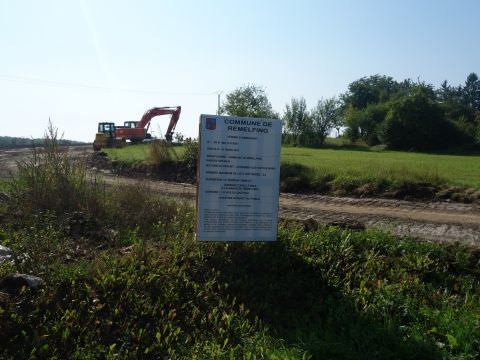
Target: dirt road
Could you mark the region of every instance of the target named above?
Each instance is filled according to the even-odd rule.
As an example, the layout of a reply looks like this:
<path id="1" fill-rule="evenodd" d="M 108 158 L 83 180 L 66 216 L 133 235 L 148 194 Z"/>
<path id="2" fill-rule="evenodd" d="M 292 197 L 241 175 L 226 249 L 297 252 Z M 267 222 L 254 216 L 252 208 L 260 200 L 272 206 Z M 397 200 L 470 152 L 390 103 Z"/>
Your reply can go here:
<path id="1" fill-rule="evenodd" d="M 406 235 L 439 242 L 453 242 L 458 241 L 465 244 L 476 246 L 480 246 L 480 209 L 476 205 L 453 203 L 425 203 L 383 199 L 365 199 L 311 195 L 289 194 L 281 193 L 280 198 L 280 210 L 278 215 L 282 218 L 303 220 L 311 218 L 320 223 L 336 224 L 341 226 L 352 227 L 380 228 L 389 230 L 399 235 Z M 189 184 L 133 179 L 122 177 L 117 177 L 107 172 L 103 172 L 108 183 L 137 184 L 148 187 L 167 196 L 182 199 L 194 204 L 196 196 L 196 187 Z"/>
<path id="2" fill-rule="evenodd" d="M 343 198 L 318 195 L 281 194 L 280 198 L 280 210 L 279 214 L 280 218 L 305 220 L 311 218 L 319 223 L 337 224 L 341 226 L 352 227 L 380 228 L 389 230 L 398 235 L 406 235 L 439 242 L 457 242 L 480 247 L 480 209 L 479 205 L 440 202 L 413 202 L 396 200 L 378 199 Z M 139 183 L 167 196 L 183 199 L 193 204 L 196 196 L 196 187 L 189 184 L 166 182 L 150 180 L 140 180 L 116 176 L 108 172 L 100 171 L 108 184 L 120 183 Z M 30 154 L 29 150 L 18 150 L 0 151 L 0 176 L 15 170 L 15 160 L 21 160 Z M 72 151 L 77 155 L 84 154 L 90 151 L 90 147 L 71 147 Z"/>

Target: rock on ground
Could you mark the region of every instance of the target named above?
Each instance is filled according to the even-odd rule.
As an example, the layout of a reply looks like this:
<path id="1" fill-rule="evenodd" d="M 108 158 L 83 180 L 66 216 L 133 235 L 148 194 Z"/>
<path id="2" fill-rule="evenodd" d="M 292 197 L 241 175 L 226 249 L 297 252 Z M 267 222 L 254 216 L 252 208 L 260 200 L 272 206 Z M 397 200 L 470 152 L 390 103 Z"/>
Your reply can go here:
<path id="1" fill-rule="evenodd" d="M 14 254 L 12 250 L 10 248 L 0 245 L 0 265 L 6 262 L 7 261 L 13 261 Z"/>
<path id="2" fill-rule="evenodd" d="M 44 284 L 44 280 L 41 278 L 36 276 L 25 274 L 13 274 L 15 275 L 10 275 L 0 280 L 0 290 L 6 291 L 10 293 L 16 292 L 25 286 L 31 289 L 35 290 Z"/>

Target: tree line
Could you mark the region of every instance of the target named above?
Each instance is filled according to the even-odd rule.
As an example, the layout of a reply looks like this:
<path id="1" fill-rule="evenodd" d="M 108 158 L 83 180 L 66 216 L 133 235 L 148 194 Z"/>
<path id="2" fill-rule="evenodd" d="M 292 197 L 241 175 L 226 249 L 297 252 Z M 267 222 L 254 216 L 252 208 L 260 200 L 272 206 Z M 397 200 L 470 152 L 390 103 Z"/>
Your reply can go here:
<path id="1" fill-rule="evenodd" d="M 0 149 L 22 148 L 34 146 L 43 146 L 46 139 L 38 138 L 34 139 L 30 138 L 26 138 L 5 136 L 0 136 Z M 82 142 L 60 139 L 58 141 L 59 145 L 81 145 L 86 143 Z"/>
<path id="2" fill-rule="evenodd" d="M 281 118 L 284 122 L 283 143 L 304 146 L 322 146 L 327 136 L 334 132 L 338 137 L 343 129 L 343 136 L 353 142 L 361 140 L 370 146 L 383 145 L 391 149 L 402 150 L 440 150 L 459 147 L 466 148 L 480 147 L 480 81 L 476 73 L 470 73 L 462 85 L 454 86 L 445 81 L 437 88 L 430 84 L 409 79 L 399 82 L 388 76 L 376 75 L 361 78 L 349 84 L 347 91 L 338 97 L 322 98 L 310 109 L 304 98 L 292 98 L 281 115 L 274 111 L 263 88 L 255 85 L 247 85 L 236 89 L 227 95 L 220 109 L 221 114 L 255 117 Z"/>

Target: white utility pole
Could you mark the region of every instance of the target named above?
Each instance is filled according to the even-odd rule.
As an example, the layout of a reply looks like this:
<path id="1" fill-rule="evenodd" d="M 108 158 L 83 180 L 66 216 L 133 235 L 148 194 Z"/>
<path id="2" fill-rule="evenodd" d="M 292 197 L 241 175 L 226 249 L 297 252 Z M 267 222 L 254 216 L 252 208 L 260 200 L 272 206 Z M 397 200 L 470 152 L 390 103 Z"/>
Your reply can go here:
<path id="1" fill-rule="evenodd" d="M 222 91 L 218 91 L 217 94 L 217 115 L 220 115 L 220 105 L 221 107 L 220 102 L 221 104 L 220 100 L 221 94 L 224 92 Z"/>

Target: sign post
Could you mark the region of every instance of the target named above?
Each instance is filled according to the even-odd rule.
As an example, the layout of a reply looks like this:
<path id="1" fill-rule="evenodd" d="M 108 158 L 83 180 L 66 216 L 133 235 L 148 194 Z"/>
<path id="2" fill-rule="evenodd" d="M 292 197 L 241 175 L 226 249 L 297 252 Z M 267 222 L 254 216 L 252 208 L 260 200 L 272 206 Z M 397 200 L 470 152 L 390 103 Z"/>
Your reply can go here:
<path id="1" fill-rule="evenodd" d="M 197 192 L 197 209 L 196 238 L 200 241 L 275 241 L 277 235 L 281 134 L 281 120 L 208 115 L 200 115 L 198 187 Z"/>

